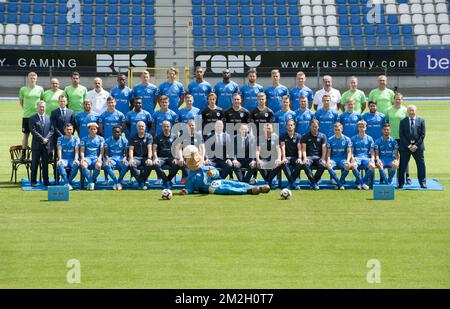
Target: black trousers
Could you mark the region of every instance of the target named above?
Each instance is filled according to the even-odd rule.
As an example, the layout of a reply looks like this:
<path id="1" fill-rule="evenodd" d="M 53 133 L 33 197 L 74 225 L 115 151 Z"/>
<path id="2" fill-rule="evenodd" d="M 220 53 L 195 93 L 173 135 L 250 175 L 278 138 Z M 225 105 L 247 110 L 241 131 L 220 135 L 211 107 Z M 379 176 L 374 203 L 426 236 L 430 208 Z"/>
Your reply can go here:
<path id="1" fill-rule="evenodd" d="M 287 158 L 289 162 L 285 164 L 284 165 L 283 163 L 281 167 L 289 183 L 289 184 L 293 184 L 298 177 L 299 177 L 301 169 L 303 168 L 303 165 L 296 162 L 298 158 L 293 157 L 291 158 Z"/>
<path id="2" fill-rule="evenodd" d="M 217 158 L 212 160 L 211 160 L 213 164 L 212 165 L 217 168 L 222 170 L 220 172 L 220 176 L 223 180 L 224 179 L 232 173 L 233 169 L 233 167 L 226 164 L 226 160 L 218 159 Z"/>
<path id="3" fill-rule="evenodd" d="M 307 157 L 307 163 L 303 165 L 303 168 L 307 176 L 310 183 L 315 184 L 320 180 L 326 168 L 325 167 L 320 161 L 320 157 L 316 156 L 312 156 L 314 157 Z M 316 168 L 316 173 L 313 175 L 311 170 L 311 166 Z"/>
<path id="4" fill-rule="evenodd" d="M 233 170 L 237 177 L 238 181 L 248 183 L 250 180 L 256 168 L 254 169 L 250 167 L 250 163 L 254 160 L 252 159 L 240 159 L 242 160 L 238 160 L 241 165 L 241 167 L 239 168 L 233 167 Z M 242 170 L 243 168 L 247 169 L 247 172 L 245 173 L 245 177 Z"/>
<path id="5" fill-rule="evenodd" d="M 414 152 L 404 150 L 400 151 L 400 159 L 398 175 L 398 182 L 399 186 L 404 185 L 405 181 L 405 173 L 410 159 L 412 155 L 416 163 L 419 183 L 424 185 L 426 181 L 426 170 L 424 156 L 424 151 L 418 149 Z"/>
<path id="6" fill-rule="evenodd" d="M 136 157 L 133 158 L 137 165 L 133 166 L 130 165 L 130 171 L 134 178 L 135 177 L 139 184 L 140 185 L 142 185 L 148 178 L 153 168 L 153 166 L 148 166 L 145 164 L 146 158 Z"/>
<path id="7" fill-rule="evenodd" d="M 176 176 L 178 172 L 181 168 L 178 164 L 173 164 L 173 162 L 174 158 L 159 158 L 160 162 L 160 164 L 156 164 L 154 167 L 157 174 L 159 178 L 163 180 L 165 182 L 170 181 Z M 165 166 L 170 167 L 169 172 L 167 176 L 162 169 Z"/>
<path id="8" fill-rule="evenodd" d="M 33 184 L 37 183 L 37 173 L 40 161 L 41 163 L 42 161 L 42 174 L 44 183 L 49 183 L 49 175 L 48 170 L 49 160 L 50 158 L 48 149 L 45 147 L 43 147 L 39 150 L 32 150 L 32 154 L 31 175 L 31 183 Z"/>

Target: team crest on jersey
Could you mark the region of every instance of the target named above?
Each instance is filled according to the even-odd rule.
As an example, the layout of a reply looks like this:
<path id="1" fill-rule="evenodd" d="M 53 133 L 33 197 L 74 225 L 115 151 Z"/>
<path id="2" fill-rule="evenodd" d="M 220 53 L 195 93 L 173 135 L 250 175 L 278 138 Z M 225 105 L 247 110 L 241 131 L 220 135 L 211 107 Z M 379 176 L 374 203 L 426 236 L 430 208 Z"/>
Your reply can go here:
<path id="1" fill-rule="evenodd" d="M 220 115 L 220 113 L 218 112 L 216 114 L 218 118 Z"/>
<path id="2" fill-rule="evenodd" d="M 244 115 L 241 111 L 240 116 L 241 119 L 242 117 L 243 119 Z"/>
<path id="3" fill-rule="evenodd" d="M 146 89 L 147 94 L 148 93 L 151 93 L 151 89 Z"/>
<path id="4" fill-rule="evenodd" d="M 268 117 L 268 113 L 263 114 L 266 116 L 264 117 Z"/>
<path id="5" fill-rule="evenodd" d="M 329 118 L 332 119 L 333 117 L 333 115 L 331 114 L 329 114 Z"/>

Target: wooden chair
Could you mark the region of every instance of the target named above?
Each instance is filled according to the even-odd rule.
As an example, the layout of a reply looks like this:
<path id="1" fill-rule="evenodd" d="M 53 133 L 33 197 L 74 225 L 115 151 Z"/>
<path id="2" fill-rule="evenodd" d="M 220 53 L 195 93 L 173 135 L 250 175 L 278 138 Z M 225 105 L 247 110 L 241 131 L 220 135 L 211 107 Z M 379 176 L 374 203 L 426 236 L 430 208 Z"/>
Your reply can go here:
<path id="1" fill-rule="evenodd" d="M 28 146 L 26 150 L 25 156 L 23 159 L 22 154 L 22 146 L 20 145 L 15 145 L 10 147 L 10 153 L 12 168 L 11 177 L 10 182 L 12 182 L 14 176 L 15 182 L 16 184 L 17 182 L 17 174 L 18 168 L 22 165 L 24 165 L 27 171 L 28 179 L 30 179 L 31 159 L 31 148 Z"/>

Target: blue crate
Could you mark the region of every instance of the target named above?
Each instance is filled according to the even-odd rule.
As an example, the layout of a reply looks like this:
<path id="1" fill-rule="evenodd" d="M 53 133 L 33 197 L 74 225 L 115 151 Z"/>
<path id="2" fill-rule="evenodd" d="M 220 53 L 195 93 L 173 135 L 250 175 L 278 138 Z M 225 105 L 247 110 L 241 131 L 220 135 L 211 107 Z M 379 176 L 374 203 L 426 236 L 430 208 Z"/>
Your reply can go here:
<path id="1" fill-rule="evenodd" d="M 48 201 L 68 201 L 69 199 L 69 187 L 67 186 L 49 186 L 48 189 Z"/>
<path id="2" fill-rule="evenodd" d="M 373 188 L 373 192 L 374 200 L 394 200 L 395 198 L 395 187 L 392 185 L 374 185 Z"/>

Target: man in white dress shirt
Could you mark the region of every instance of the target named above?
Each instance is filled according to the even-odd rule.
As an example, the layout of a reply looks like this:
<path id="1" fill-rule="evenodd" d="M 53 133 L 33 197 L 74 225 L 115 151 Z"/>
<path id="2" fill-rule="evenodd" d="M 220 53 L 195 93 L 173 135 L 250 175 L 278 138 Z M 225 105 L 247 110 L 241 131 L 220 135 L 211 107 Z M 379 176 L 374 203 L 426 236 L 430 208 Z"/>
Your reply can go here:
<path id="1" fill-rule="evenodd" d="M 108 91 L 104 90 L 102 87 L 102 79 L 97 77 L 93 80 L 94 89 L 88 91 L 86 98 L 92 102 L 92 111 L 100 115 L 107 110 L 107 99 L 110 95 Z"/>
<path id="2" fill-rule="evenodd" d="M 330 96 L 330 110 L 332 110 L 337 111 L 340 106 L 341 99 L 341 95 L 340 91 L 332 87 L 332 77 L 326 74 L 323 78 L 323 88 L 315 93 L 313 102 L 315 110 L 317 111 L 319 109 L 323 108 L 322 97 L 326 94 Z"/>

